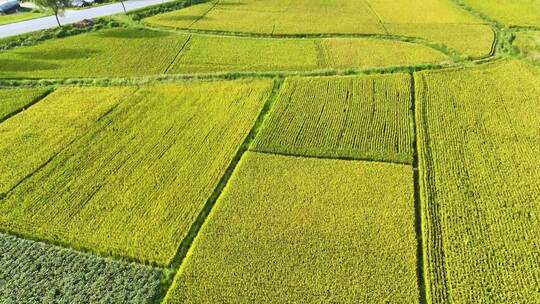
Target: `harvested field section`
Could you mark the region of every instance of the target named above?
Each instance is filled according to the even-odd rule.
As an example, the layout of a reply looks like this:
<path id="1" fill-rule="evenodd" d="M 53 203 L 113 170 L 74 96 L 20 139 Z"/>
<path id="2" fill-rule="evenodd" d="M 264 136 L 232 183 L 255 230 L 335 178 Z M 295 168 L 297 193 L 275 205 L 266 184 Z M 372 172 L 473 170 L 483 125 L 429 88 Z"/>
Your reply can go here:
<path id="1" fill-rule="evenodd" d="M 19 48 L 4 52 L 0 54 L 0 77 L 52 78 L 63 77 L 87 77 L 138 76 L 152 74 L 162 74 L 180 51 L 185 43 L 189 36 L 180 34 L 152 31 L 144 29 L 130 29 L 120 28 L 46 41 L 37 45 Z"/>
<path id="2" fill-rule="evenodd" d="M 419 128 L 420 156 L 420 170 L 422 193 L 425 209 L 426 272 L 433 303 L 477 303 L 481 302 L 502 303 L 537 303 L 540 283 L 540 257 L 538 253 L 540 229 L 538 218 L 540 195 L 540 135 L 539 131 L 540 119 L 540 71 L 518 61 L 503 61 L 482 68 L 420 73 L 416 76 L 417 90 L 417 120 Z"/>
<path id="3" fill-rule="evenodd" d="M 129 94 L 133 92 L 133 89 L 123 88 L 61 88 L 27 110 L 0 124 L 0 183 L 0 196 L 2 196 L 36 170 L 49 161 L 73 141 L 84 133 L 98 120 Z"/>
<path id="4" fill-rule="evenodd" d="M 376 302 L 413 303 L 418 299 L 412 170 L 410 166 L 369 162 L 313 159 L 248 152 L 244 155 L 232 177 L 191 247 L 166 298 L 166 303 L 370 303 Z"/>
<path id="5" fill-rule="evenodd" d="M 0 123 L 12 115 L 22 110 L 28 106 L 35 102 L 47 93 L 50 89 L 34 88 L 21 88 L 17 89 L 0 89 Z"/>
<path id="6" fill-rule="evenodd" d="M 5 303 L 132 303 L 149 303 L 157 292 L 160 285 L 161 270 L 141 265 L 115 261 L 80 253 L 75 251 L 15 237 L 0 233 L 0 290 L 0 302 Z"/>
<path id="7" fill-rule="evenodd" d="M 285 83 L 269 116 L 254 142 L 253 149 L 257 151 L 285 154 L 392 161 L 404 163 L 412 163 L 412 145 L 410 76 L 406 74 L 344 77 L 288 78 Z"/>
<path id="8" fill-rule="evenodd" d="M 123 103 L 92 129 L 35 174 L 12 191 L 0 204 L 0 225 L 3 229 L 92 250 L 96 252 L 123 256 L 143 262 L 167 266 L 175 254 L 177 249 L 249 132 L 272 88 L 272 81 L 209 82 L 157 85 L 142 88 L 129 100 Z"/>

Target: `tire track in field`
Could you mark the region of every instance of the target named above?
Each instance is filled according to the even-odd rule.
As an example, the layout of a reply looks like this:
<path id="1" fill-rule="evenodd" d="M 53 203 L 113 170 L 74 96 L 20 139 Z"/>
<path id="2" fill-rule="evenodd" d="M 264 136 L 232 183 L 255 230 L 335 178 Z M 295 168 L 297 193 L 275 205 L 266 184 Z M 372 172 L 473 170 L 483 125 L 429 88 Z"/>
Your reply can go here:
<path id="1" fill-rule="evenodd" d="M 427 303 L 426 296 L 426 282 L 424 266 L 425 261 L 424 252 L 424 247 L 422 223 L 422 211 L 421 188 L 420 183 L 419 168 L 418 164 L 419 160 L 418 150 L 419 141 L 417 136 L 418 130 L 417 121 L 415 115 L 417 106 L 416 105 L 416 87 L 414 74 L 411 72 L 410 77 L 411 110 L 412 114 L 413 140 L 412 144 L 413 156 L 413 172 L 414 194 L 415 223 L 415 227 L 417 239 L 417 263 L 416 267 L 419 295 L 419 302 L 423 304 Z"/>
<path id="2" fill-rule="evenodd" d="M 413 112 L 415 131 L 415 139 L 416 143 L 415 148 L 415 169 L 415 200 L 418 204 L 417 213 L 417 231 L 419 231 L 419 242 L 421 253 L 422 261 L 419 260 L 419 275 L 423 276 L 424 299 L 425 303 L 449 303 L 449 297 L 447 283 L 447 275 L 445 265 L 445 259 L 439 206 L 436 201 L 435 194 L 429 187 L 428 182 L 434 180 L 432 166 L 430 163 L 430 142 L 428 126 L 426 123 L 427 112 L 425 106 L 419 107 L 417 102 L 419 94 L 415 92 L 413 102 Z M 416 89 L 416 82 L 414 73 L 410 74 L 415 84 L 410 87 Z M 422 87 L 426 88 L 426 82 L 421 74 L 419 79 L 423 83 Z M 424 167 L 421 172 L 419 167 L 420 161 Z M 424 155 L 419 155 L 419 151 L 423 151 Z M 421 124 L 419 129 L 417 124 Z"/>
<path id="3" fill-rule="evenodd" d="M 167 74 L 172 67 L 176 63 L 182 52 L 191 40 L 193 36 L 193 35 L 190 34 L 188 38 L 184 43 L 176 55 L 171 62 L 164 71 L 163 74 Z"/>

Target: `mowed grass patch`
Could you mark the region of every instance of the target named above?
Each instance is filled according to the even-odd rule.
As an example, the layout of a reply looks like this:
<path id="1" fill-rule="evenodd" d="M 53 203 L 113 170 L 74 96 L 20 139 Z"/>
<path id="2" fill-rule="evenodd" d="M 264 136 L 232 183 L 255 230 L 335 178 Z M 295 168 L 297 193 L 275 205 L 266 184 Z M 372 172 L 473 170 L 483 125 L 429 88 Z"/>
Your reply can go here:
<path id="1" fill-rule="evenodd" d="M 482 0 L 460 0 L 467 4 L 475 10 L 480 12 L 508 26 L 540 26 L 540 2 L 536 0 L 500 0 L 496 1 Z"/>
<path id="2" fill-rule="evenodd" d="M 144 19 L 147 23 L 187 30 L 200 30 L 281 35 L 350 34 L 401 35 L 427 39 L 434 43 L 443 44 L 470 57 L 483 57 L 489 54 L 494 38 L 493 31 L 478 18 L 473 16 L 449 0 L 395 1 L 372 0 L 368 1 L 342 0 L 327 1 L 323 0 L 308 0 L 292 1 L 288 0 L 270 1 L 242 0 L 244 1 L 215 1 L 197 5 L 184 9 Z M 411 57 L 419 50 L 410 48 Z"/>
<path id="3" fill-rule="evenodd" d="M 0 234 L 0 299 L 2 303 L 139 303 L 150 303 L 159 290 L 162 271 L 158 269 L 137 264 L 114 261 L 75 251 L 46 244 L 23 239 L 8 235 Z"/>
<path id="4" fill-rule="evenodd" d="M 36 88 L 20 88 L 16 89 L 0 89 L 0 123 L 14 114 L 22 110 L 38 100 L 51 90 L 50 89 Z"/>
<path id="5" fill-rule="evenodd" d="M 68 244 L 76 248 L 84 248 L 100 253 L 121 256 L 147 263 L 167 266 L 198 215 L 249 133 L 272 88 L 272 80 L 258 81 L 210 82 L 155 85 L 142 88 L 128 100 L 123 103 L 31 177 L 7 194 L 6 198 L 0 202 L 0 228 L 21 234 Z"/>
<path id="6" fill-rule="evenodd" d="M 415 303 L 418 299 L 412 171 L 411 166 L 354 161 L 310 159 L 248 152 L 244 155 L 230 181 L 206 221 L 188 253 L 166 298 L 165 303 L 340 303 L 370 303 L 384 301 L 399 303 Z"/>
<path id="7" fill-rule="evenodd" d="M 21 78 L 48 78 L 134 76 L 154 74 L 163 74 L 182 48 L 189 36 L 185 35 L 131 28 L 119 28 L 47 41 L 33 46 L 23 47 L 8 51 L 0 54 L 0 77 Z"/>
<path id="8" fill-rule="evenodd" d="M 7 15 L 0 15 L 0 25 L 3 25 L 18 22 L 47 16 L 48 14 L 43 12 L 35 11 L 27 11 L 23 12 L 20 12 L 14 13 Z"/>
<path id="9" fill-rule="evenodd" d="M 49 161 L 73 141 L 83 134 L 97 121 L 134 90 L 120 87 L 118 88 L 60 88 L 33 106 L 0 124 L 0 183 L 0 198 L 39 168 Z"/>
<path id="10" fill-rule="evenodd" d="M 259 71 L 306 71 L 322 69 L 341 69 L 401 65 L 412 65 L 418 63 L 428 63 L 443 62 L 449 60 L 443 53 L 421 45 L 393 40 L 381 40 L 361 38 L 341 39 L 279 39 L 224 37 L 201 35 L 193 35 L 178 58 L 167 72 L 172 74 L 185 73 L 240 72 Z"/>
<path id="11" fill-rule="evenodd" d="M 477 69 L 465 69 L 443 72 L 424 72 L 416 75 L 419 137 L 420 172 L 425 221 L 425 237 L 429 302 L 440 303 L 451 301 L 457 303 L 537 303 L 540 274 L 537 267 L 540 263 L 539 246 L 538 203 L 540 199 L 540 135 L 538 127 L 540 123 L 540 71 L 518 61 L 504 61 Z"/>
<path id="12" fill-rule="evenodd" d="M 258 151 L 285 154 L 347 158 L 381 160 L 408 163 L 412 163 L 412 145 L 410 76 L 406 74 L 394 74 L 389 75 L 341 77 L 290 78 L 286 80 L 274 106 L 253 144 L 252 149 Z"/>

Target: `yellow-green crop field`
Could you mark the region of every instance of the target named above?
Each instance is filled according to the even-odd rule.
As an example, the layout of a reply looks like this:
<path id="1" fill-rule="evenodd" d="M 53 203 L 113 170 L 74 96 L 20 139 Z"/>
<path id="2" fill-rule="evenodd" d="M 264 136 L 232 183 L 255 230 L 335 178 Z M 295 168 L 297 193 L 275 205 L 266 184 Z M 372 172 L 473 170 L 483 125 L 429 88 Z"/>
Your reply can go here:
<path id="1" fill-rule="evenodd" d="M 213 1 L 193 6 L 186 9 L 158 15 L 145 19 L 145 23 L 187 30 L 250 33 L 271 35 L 326 34 L 402 35 L 426 39 L 438 44 L 442 44 L 463 54 L 472 57 L 485 57 L 490 54 L 494 38 L 493 30 L 480 19 L 469 14 L 450 0 L 397 1 L 377 0 L 358 1 L 344 0 L 286 0 L 270 1 L 243 0 L 239 1 Z"/>
<path id="2" fill-rule="evenodd" d="M 404 163 L 412 163 L 412 139 L 411 90 L 410 76 L 406 74 L 344 77 L 292 78 L 286 80 L 268 119 L 264 124 L 253 145 L 253 150 L 273 153 L 327 157 L 382 160 Z"/>
<path id="3" fill-rule="evenodd" d="M 0 27 L 0 56 L 0 303 L 137 303 L 145 304 L 216 303 L 297 303 L 540 304 L 540 0 L 174 0 L 156 4 L 139 2 L 140 9 L 24 34 L 41 20 Z M 82 9 L 60 21 L 88 14 Z M 110 10 L 101 6 L 95 14 Z"/>
<path id="4" fill-rule="evenodd" d="M 87 88 L 83 89 L 60 89 L 54 92 L 27 110 L 16 115 L 0 124 L 0 183 L 0 194 L 4 196 L 36 170 L 45 165 L 66 147 L 87 131 L 94 123 L 98 121 L 128 95 L 134 90 L 126 88 Z"/>
<path id="5" fill-rule="evenodd" d="M 509 26 L 535 26 L 540 27 L 540 1 L 536 0 L 499 0 L 495 1 L 485 0 L 460 0 L 470 6 L 474 9 L 496 20 Z"/>
<path id="6" fill-rule="evenodd" d="M 0 89 L 0 122 L 1 122 L 20 111 L 28 107 L 49 92 L 48 89 L 33 88 L 23 89 Z"/>
<path id="7" fill-rule="evenodd" d="M 119 105 L 98 121 L 83 135 L 72 139 L 68 146 L 57 152 L 56 156 L 27 178 L 21 180 L 22 174 L 29 174 L 36 166 L 21 157 L 35 151 L 34 145 L 16 145 L 29 136 L 24 131 L 47 126 L 47 116 L 32 117 L 29 111 L 37 112 L 38 106 L 1 125 L 8 129 L 7 123 L 18 124 L 21 128 L 0 137 L 2 155 L 14 155 L 22 160 L 1 158 L 2 166 L 12 170 L 2 170 L 3 190 L 9 190 L 0 204 L 0 228 L 13 232 L 69 244 L 74 247 L 86 248 L 101 252 L 124 256 L 140 261 L 167 266 L 187 232 L 254 123 L 272 86 L 270 81 L 245 82 L 190 83 L 183 85 L 161 85 L 142 88 L 125 100 L 113 99 Z M 49 113 L 51 117 L 62 117 L 74 112 L 77 100 L 67 91 L 58 91 L 37 105 L 65 103 L 69 107 L 55 107 L 57 113 Z M 41 132 L 35 141 L 40 143 L 50 132 Z M 9 164 L 28 164 L 21 168 L 10 168 Z M 89 89 L 80 89 L 79 94 L 90 94 Z M 110 105 L 103 100 L 99 105 Z"/>
<path id="8" fill-rule="evenodd" d="M 428 294 L 434 303 L 537 303 L 540 279 L 539 264 L 540 229 L 538 218 L 540 195 L 540 131 L 540 71 L 518 62 L 509 61 L 482 68 L 440 72 L 421 73 L 416 76 L 418 107 L 416 115 L 422 131 L 418 133 L 422 191 L 425 221 L 426 273 L 429 284 Z"/>
<path id="9" fill-rule="evenodd" d="M 311 159 L 248 152 L 244 155 L 231 179 L 193 244 L 164 303 L 367 303 L 378 302 L 382 299 L 395 303 L 415 303 L 419 297 L 415 266 L 416 250 L 413 191 L 411 167 L 404 165 L 352 161 Z"/>
<path id="10" fill-rule="evenodd" d="M 323 69 L 341 69 L 434 63 L 449 61 L 448 57 L 440 51 L 423 45 L 393 40 L 380 40 L 361 38 L 337 39 L 271 39 L 178 34 L 168 32 L 139 29 L 113 29 L 105 31 L 49 41 L 33 46 L 19 48 L 0 54 L 0 64 L 4 67 L 0 71 L 0 76 L 11 78 L 53 78 L 138 76 L 160 74 L 231 72 L 286 71 L 307 71 Z M 380 54 L 369 57 L 362 54 Z"/>

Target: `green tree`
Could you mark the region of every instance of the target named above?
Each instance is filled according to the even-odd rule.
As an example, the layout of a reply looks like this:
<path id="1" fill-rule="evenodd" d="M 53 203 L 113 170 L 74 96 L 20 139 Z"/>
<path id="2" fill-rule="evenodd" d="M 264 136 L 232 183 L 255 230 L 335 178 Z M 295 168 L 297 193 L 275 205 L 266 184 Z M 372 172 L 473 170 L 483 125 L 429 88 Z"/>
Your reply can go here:
<path id="1" fill-rule="evenodd" d="M 61 26 L 58 16 L 64 12 L 65 8 L 69 6 L 71 2 L 71 0 L 33 0 L 34 3 L 38 6 L 42 8 L 52 10 L 55 15 L 58 25 Z"/>

